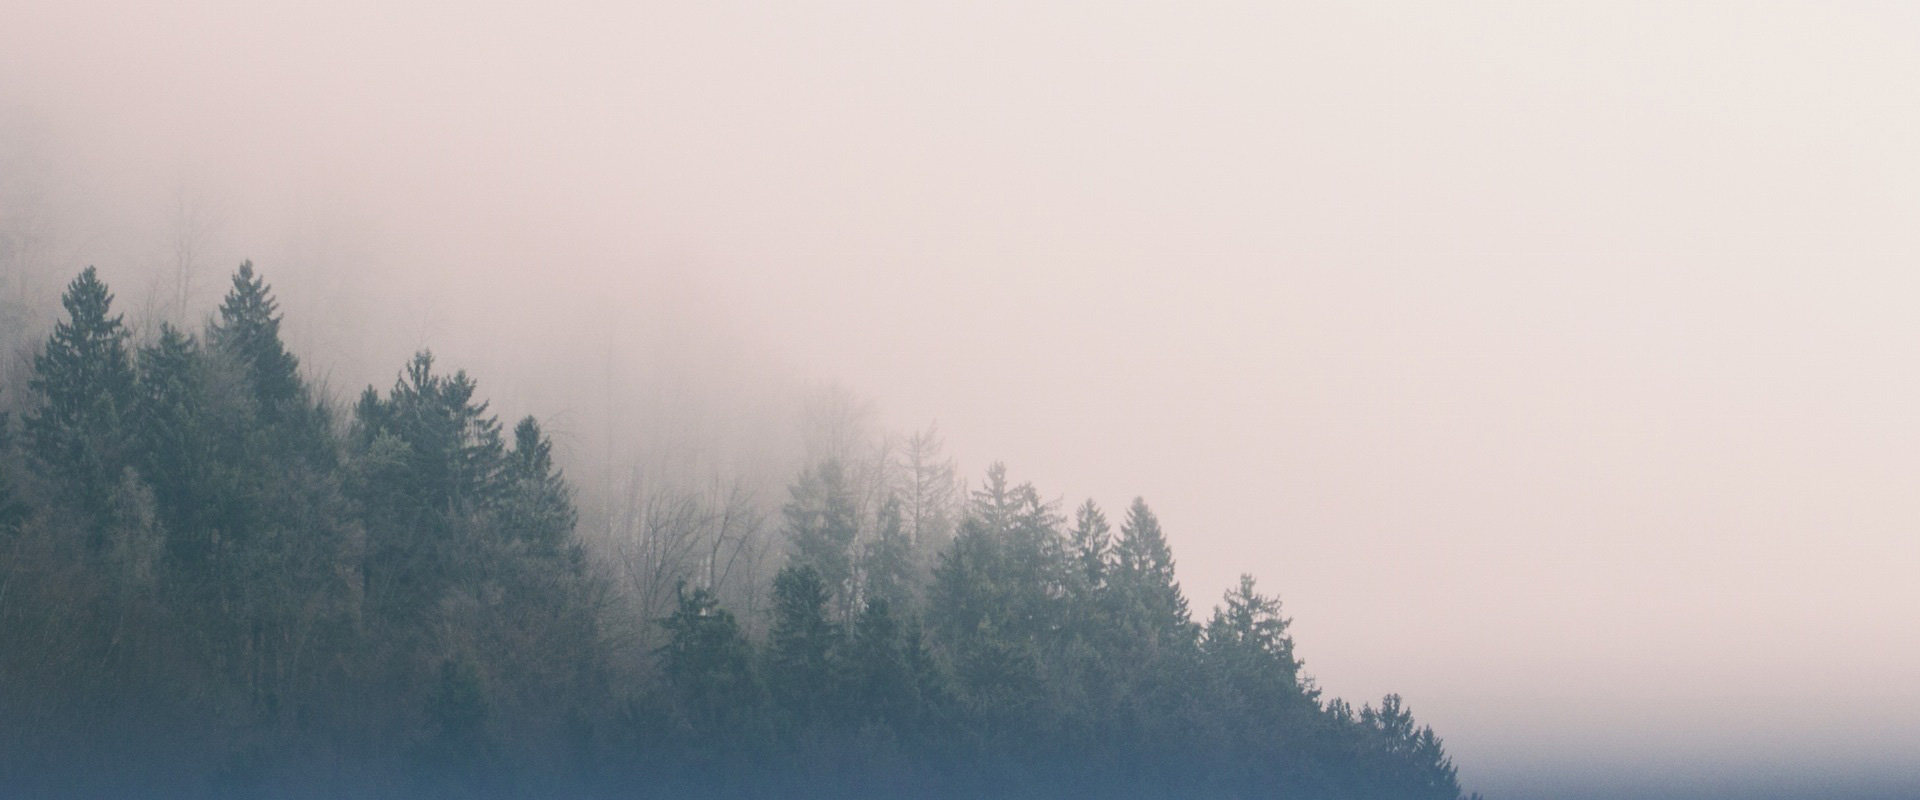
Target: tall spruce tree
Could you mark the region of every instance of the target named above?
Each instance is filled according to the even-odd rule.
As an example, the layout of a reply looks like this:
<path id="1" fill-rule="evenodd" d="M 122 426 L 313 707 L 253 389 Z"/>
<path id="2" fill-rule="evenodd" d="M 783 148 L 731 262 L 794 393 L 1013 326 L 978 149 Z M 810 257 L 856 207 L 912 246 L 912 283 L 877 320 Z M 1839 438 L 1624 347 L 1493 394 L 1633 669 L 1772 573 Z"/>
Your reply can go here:
<path id="1" fill-rule="evenodd" d="M 877 530 L 867 545 L 862 561 L 866 584 L 864 595 L 868 603 L 878 600 L 895 609 L 903 610 L 912 608 L 918 568 L 914 560 L 914 552 L 903 522 L 902 507 L 897 497 L 890 495 L 883 503 L 877 516 Z"/>
<path id="2" fill-rule="evenodd" d="M 828 617 L 830 595 L 818 573 L 810 566 L 788 565 L 777 574 L 773 583 L 773 623 L 768 639 L 768 684 L 771 697 L 794 731 L 803 731 L 828 723 L 830 714 L 842 709 L 837 708 L 843 686 L 837 663 L 841 643 L 840 630 Z"/>
<path id="3" fill-rule="evenodd" d="M 851 623 L 856 593 L 853 583 L 853 546 L 858 533 L 858 508 L 855 495 L 840 461 L 829 459 L 804 470 L 789 490 L 790 499 L 783 508 L 790 547 L 790 563 L 813 568 L 834 599 L 834 617 L 843 625 Z"/>
<path id="4" fill-rule="evenodd" d="M 110 497 L 131 457 L 126 429 L 134 403 L 136 377 L 128 349 L 129 334 L 120 315 L 112 313 L 113 296 L 90 265 L 69 284 L 61 299 L 69 318 L 59 323 L 34 361 L 34 373 L 28 385 L 36 401 L 25 417 L 25 428 L 34 453 L 53 473 L 64 480 L 66 493 L 84 510 L 103 517 L 111 507 Z"/>
<path id="5" fill-rule="evenodd" d="M 849 677 L 855 691 L 850 694 L 855 721 L 861 724 L 878 725 L 897 733 L 911 725 L 921 702 L 919 679 L 904 631 L 886 599 L 877 597 L 870 600 L 860 615 L 847 657 Z"/>
<path id="6" fill-rule="evenodd" d="M 209 333 L 211 344 L 229 356 L 243 370 L 262 419 L 269 424 L 283 424 L 298 418 L 307 411 L 308 391 L 300 377 L 298 359 L 287 351 L 280 337 L 280 318 L 277 302 L 263 279 L 256 275 L 251 261 L 245 261 L 238 268 Z"/>
<path id="7" fill-rule="evenodd" d="M 525 544 L 534 556 L 563 557 L 577 561 L 580 555 L 572 536 L 578 517 L 567 482 L 561 472 L 553 466 L 551 441 L 544 436 L 537 421 L 529 415 L 515 426 L 513 447 L 506 455 L 503 471 L 503 499 L 497 512 L 508 536 Z"/>
<path id="8" fill-rule="evenodd" d="M 369 386 L 355 408 L 354 471 L 350 485 L 365 511 L 368 539 L 365 575 L 367 599 L 391 620 L 419 626 L 447 588 L 480 575 L 486 566 L 476 560 L 485 543 L 480 537 L 481 512 L 498 497 L 507 456 L 497 420 L 486 414 L 487 403 L 475 401 L 475 384 L 462 370 L 449 377 L 434 373 L 432 354 L 424 351 L 416 355 L 385 399 Z"/>
<path id="9" fill-rule="evenodd" d="M 218 531 L 233 517 L 240 492 L 227 492 L 220 478 L 245 466 L 233 463 L 237 454 L 221 445 L 221 433 L 237 428 L 232 417 L 223 417 L 211 402 L 208 369 L 196 339 L 163 322 L 158 340 L 140 349 L 137 403 L 141 469 L 154 494 L 158 512 L 167 536 L 169 555 L 180 565 L 193 572 L 213 555 Z"/>
<path id="10" fill-rule="evenodd" d="M 1187 647 L 1194 643 L 1197 630 L 1190 617 L 1189 607 L 1174 574 L 1174 559 L 1158 520 L 1143 499 L 1136 497 L 1128 509 L 1119 539 L 1114 548 L 1115 558 L 1111 583 L 1121 607 L 1122 618 L 1154 647 Z"/>
<path id="11" fill-rule="evenodd" d="M 1074 571 L 1074 584 L 1083 595 L 1089 595 L 1105 585 L 1110 570 L 1111 546 L 1110 526 L 1105 515 L 1090 497 L 1076 509 L 1073 526 L 1069 535 L 1069 549 Z"/>
<path id="12" fill-rule="evenodd" d="M 744 758 L 756 755 L 765 693 L 754 666 L 752 650 L 732 613 L 720 607 L 713 594 L 704 588 L 687 588 L 683 583 L 676 588 L 677 602 L 674 612 L 660 622 L 670 638 L 657 654 L 671 693 L 672 713 L 684 733 L 682 740 L 674 743 L 683 768 L 698 773 L 741 766 Z"/>

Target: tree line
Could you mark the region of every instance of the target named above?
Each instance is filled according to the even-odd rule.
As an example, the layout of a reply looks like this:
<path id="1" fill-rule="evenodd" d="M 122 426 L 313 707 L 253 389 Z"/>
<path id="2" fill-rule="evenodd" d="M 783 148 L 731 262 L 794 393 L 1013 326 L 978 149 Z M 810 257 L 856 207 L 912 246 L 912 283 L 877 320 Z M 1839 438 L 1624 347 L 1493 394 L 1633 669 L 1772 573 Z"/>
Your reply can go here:
<path id="1" fill-rule="evenodd" d="M 1459 798 L 1457 774 L 1439 739 L 1393 695 L 1360 708 L 1323 696 L 1302 670 L 1279 603 L 1244 576 L 1202 620 L 1188 607 L 1160 521 L 1136 498 L 1114 524 L 1091 499 L 1066 512 L 997 464 L 964 496 L 923 460 L 938 449 L 924 436 L 910 442 L 908 480 L 865 484 L 845 457 L 824 457 L 800 469 L 775 515 L 783 536 L 771 580 L 723 581 L 742 551 L 733 516 L 712 516 L 714 534 L 620 546 L 583 537 L 574 494 L 537 419 L 501 424 L 465 372 L 445 373 L 425 351 L 406 363 L 392 387 L 340 403 L 314 388 L 282 341 L 276 299 L 251 264 L 241 264 L 217 313 L 196 333 L 168 325 L 136 342 L 92 267 L 67 285 L 64 315 L 35 354 L 21 407 L 0 411 L 0 789 L 55 796 L 1118 797 Z M 655 577 L 642 592 L 624 577 L 646 568 Z"/>

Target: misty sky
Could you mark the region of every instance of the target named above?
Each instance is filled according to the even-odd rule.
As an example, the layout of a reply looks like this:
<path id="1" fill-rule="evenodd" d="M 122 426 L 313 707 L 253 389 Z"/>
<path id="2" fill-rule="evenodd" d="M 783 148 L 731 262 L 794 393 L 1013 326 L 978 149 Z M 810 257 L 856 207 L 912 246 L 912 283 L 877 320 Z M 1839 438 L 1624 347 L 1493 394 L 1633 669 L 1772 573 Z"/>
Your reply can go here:
<path id="1" fill-rule="evenodd" d="M 642 333 L 655 349 L 761 362 L 706 381 L 741 392 L 763 371 L 841 383 L 901 429 L 936 421 L 970 476 L 996 458 L 1048 495 L 1118 508 L 1144 494 L 1168 528 L 1188 596 L 1203 610 L 1244 570 L 1284 600 L 1306 668 L 1329 694 L 1359 701 L 1397 690 L 1445 738 L 1467 788 L 1502 797 L 1760 786 L 1755 781 L 1920 781 L 1920 257 L 1920 10 L 1898 4 L 955 4 L 387 3 L 106 5 L 0 0 L 0 128 L 13 181 L 107 227 L 61 251 L 129 276 L 158 258 L 139 233 L 186 197 L 210 210 L 219 258 L 248 256 L 328 320 L 288 321 L 319 347 L 367 325 L 370 365 L 309 360 L 342 387 L 388 380 L 408 351 L 429 344 L 513 408 L 566 419 L 582 399 L 544 377 Z"/>

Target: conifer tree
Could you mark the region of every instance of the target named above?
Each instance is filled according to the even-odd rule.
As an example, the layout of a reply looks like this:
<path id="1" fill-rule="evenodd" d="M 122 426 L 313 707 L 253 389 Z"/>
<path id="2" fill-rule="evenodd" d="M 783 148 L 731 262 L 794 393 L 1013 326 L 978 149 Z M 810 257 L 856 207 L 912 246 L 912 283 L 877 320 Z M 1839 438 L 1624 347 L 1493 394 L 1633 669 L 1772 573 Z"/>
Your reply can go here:
<path id="1" fill-rule="evenodd" d="M 508 535 L 527 544 L 533 554 L 549 557 L 562 556 L 572 560 L 579 559 L 578 548 L 570 541 L 578 518 L 565 477 L 553 466 L 551 441 L 543 435 L 536 420 L 530 416 L 519 421 L 514 430 L 514 445 L 507 455 L 503 473 L 504 497 L 500 514 Z"/>
<path id="2" fill-rule="evenodd" d="M 673 613 L 659 622 L 670 637 L 657 655 L 671 691 L 674 712 L 687 732 L 687 741 L 681 742 L 683 757 L 693 760 L 692 768 L 729 767 L 726 757 L 753 753 L 763 695 L 760 679 L 753 667 L 752 650 L 733 615 L 719 606 L 713 594 L 704 588 L 688 589 L 683 583 L 676 588 L 677 604 Z"/>
<path id="3" fill-rule="evenodd" d="M 858 721 L 862 723 L 883 725 L 897 732 L 910 724 L 920 702 L 919 681 L 905 635 L 887 600 L 877 597 L 870 600 L 863 610 L 856 626 L 848 660 Z"/>
<path id="4" fill-rule="evenodd" d="M 1371 796 L 1412 800 L 1452 800 L 1459 796 L 1457 770 L 1430 726 L 1417 726 L 1399 694 L 1388 694 L 1377 708 L 1370 705 L 1363 708 L 1355 723 L 1361 744 L 1363 760 L 1354 764 L 1357 782 Z"/>
<path id="5" fill-rule="evenodd" d="M 855 497 L 840 461 L 829 459 L 803 471 L 796 482 L 789 487 L 790 500 L 783 508 L 790 545 L 792 563 L 813 568 L 829 593 L 834 596 L 834 615 L 843 625 L 851 622 L 854 604 L 852 548 L 858 532 L 858 511 Z"/>
<path id="6" fill-rule="evenodd" d="M 1108 573 L 1111 547 L 1109 522 L 1097 504 L 1090 497 L 1075 512 L 1074 525 L 1070 532 L 1069 549 L 1073 564 L 1076 585 L 1085 593 L 1096 591 L 1105 585 Z"/>
<path id="7" fill-rule="evenodd" d="M 270 424 L 281 424 L 304 412 L 308 401 L 307 390 L 299 375 L 298 359 L 285 349 L 279 334 L 281 318 L 269 287 L 256 275 L 251 261 L 244 261 L 234 275 L 231 288 L 223 300 L 208 336 L 212 344 L 233 359 L 245 374 L 263 420 Z"/>
<path id="8" fill-rule="evenodd" d="M 232 428 L 231 420 L 222 420 L 210 405 L 206 367 L 197 340 L 162 322 L 158 340 L 140 350 L 138 408 L 142 473 L 151 487 L 167 537 L 169 554 L 183 565 L 197 565 L 211 555 L 221 518 L 233 510 L 216 485 L 219 473 L 238 465 L 221 465 L 235 455 L 218 447 L 220 428 Z"/>
<path id="9" fill-rule="evenodd" d="M 1237 586 L 1223 595 L 1225 606 L 1217 607 L 1205 629 L 1203 647 L 1209 659 L 1239 674 L 1269 678 L 1278 681 L 1280 685 L 1297 689 L 1300 663 L 1294 656 L 1293 642 L 1287 631 L 1291 621 L 1280 615 L 1280 601 L 1255 592 L 1253 576 L 1243 574 Z"/>
<path id="10" fill-rule="evenodd" d="M 100 516 L 109 509 L 109 498 L 129 460 L 125 429 L 134 403 L 135 374 L 127 346 L 129 335 L 120 315 L 111 313 L 113 296 L 91 265 L 70 283 L 61 300 L 69 319 L 59 323 L 34 362 L 34 372 L 29 385 L 36 401 L 25 417 L 25 427 L 35 455 L 67 484 L 67 490 L 83 509 Z"/>
<path id="11" fill-rule="evenodd" d="M 889 496 L 879 511 L 875 536 L 868 542 L 863 562 L 866 585 L 865 596 L 869 605 L 876 599 L 895 609 L 912 608 L 913 589 L 917 571 L 910 542 L 904 529 L 901 505 L 896 497 Z"/>
<path id="12" fill-rule="evenodd" d="M 355 409 L 355 473 L 350 485 L 366 510 L 369 552 L 365 569 L 367 598 L 391 618 L 417 626 L 449 586 L 459 584 L 485 571 L 475 556 L 487 546 L 480 528 L 482 511 L 498 499 L 507 456 L 497 420 L 486 414 L 487 403 L 474 401 L 475 385 L 463 370 L 449 377 L 433 373 L 433 355 L 424 351 L 416 355 L 385 399 L 369 386 Z"/>
<path id="13" fill-rule="evenodd" d="M 829 593 L 813 567 L 788 565 L 776 575 L 773 585 L 773 622 L 769 637 L 768 683 L 772 698 L 794 727 L 802 730 L 827 722 L 827 714 L 834 710 L 840 689 L 835 660 L 839 646 L 839 630 L 828 618 Z"/>
<path id="14" fill-rule="evenodd" d="M 1122 606 L 1124 618 L 1137 627 L 1154 647 L 1181 647 L 1193 644 L 1196 631 L 1190 617 L 1188 605 L 1174 574 L 1174 560 L 1157 518 L 1142 498 L 1135 498 L 1128 510 L 1115 550 L 1115 560 L 1111 581 Z"/>

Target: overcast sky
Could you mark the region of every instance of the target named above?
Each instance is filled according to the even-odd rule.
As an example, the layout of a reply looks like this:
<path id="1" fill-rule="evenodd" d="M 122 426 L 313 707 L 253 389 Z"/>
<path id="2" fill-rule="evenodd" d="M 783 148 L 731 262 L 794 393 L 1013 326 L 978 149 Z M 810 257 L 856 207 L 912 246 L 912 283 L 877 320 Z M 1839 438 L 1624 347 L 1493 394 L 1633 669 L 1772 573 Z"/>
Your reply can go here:
<path id="1" fill-rule="evenodd" d="M 309 360 L 347 383 L 383 380 L 413 347 L 431 345 L 530 412 L 565 416 L 573 403 L 538 367 L 593 361 L 544 351 L 635 332 L 736 353 L 870 397 L 896 428 L 937 422 L 970 475 L 995 458 L 1051 496 L 1121 506 L 1144 494 L 1168 527 L 1187 594 L 1203 610 L 1244 570 L 1284 600 L 1306 668 L 1328 693 L 1359 701 L 1397 690 L 1446 739 L 1467 787 L 1498 797 L 1606 795 L 1652 788 L 1753 795 L 1766 782 L 1920 786 L 1920 156 L 1920 12 L 1905 4 L 1201 4 L 312 3 L 88 4 L 0 0 L 0 112 L 18 144 L 48 192 L 133 227 L 187 191 L 217 209 L 219 250 L 258 259 L 299 250 L 340 277 L 302 291 L 388 298 L 338 302 L 317 343 L 380 315 L 376 366 Z M 131 246 L 97 256 L 110 279 L 156 257 Z"/>

